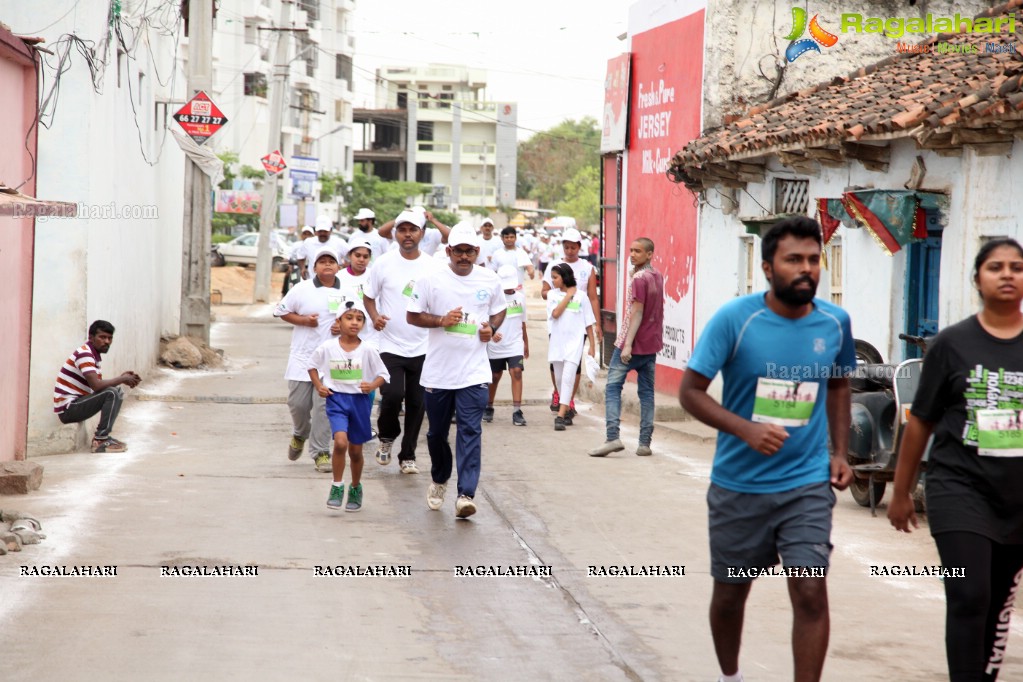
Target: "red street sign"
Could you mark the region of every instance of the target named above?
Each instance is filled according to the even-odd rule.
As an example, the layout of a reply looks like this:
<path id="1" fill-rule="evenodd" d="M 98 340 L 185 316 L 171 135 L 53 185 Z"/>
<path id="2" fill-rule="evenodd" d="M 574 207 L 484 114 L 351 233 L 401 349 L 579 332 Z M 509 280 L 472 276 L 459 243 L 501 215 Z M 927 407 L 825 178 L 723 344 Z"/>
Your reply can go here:
<path id="1" fill-rule="evenodd" d="M 279 150 L 277 150 L 261 158 L 262 163 L 268 174 L 272 176 L 277 174 L 284 170 L 287 166 Z"/>
<path id="2" fill-rule="evenodd" d="M 173 118 L 180 124 L 185 131 L 197 144 L 201 145 L 229 121 L 204 92 L 200 91 L 193 98 L 174 114 Z"/>

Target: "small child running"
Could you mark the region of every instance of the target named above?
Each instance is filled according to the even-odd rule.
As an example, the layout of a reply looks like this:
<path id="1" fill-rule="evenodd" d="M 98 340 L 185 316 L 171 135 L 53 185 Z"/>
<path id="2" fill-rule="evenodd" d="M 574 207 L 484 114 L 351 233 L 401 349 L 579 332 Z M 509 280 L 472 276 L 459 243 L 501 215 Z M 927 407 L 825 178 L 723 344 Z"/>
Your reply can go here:
<path id="1" fill-rule="evenodd" d="M 327 340 L 316 349 L 311 356 L 308 371 L 315 390 L 326 400 L 326 412 L 333 435 L 332 471 L 333 481 L 327 503 L 328 508 L 339 510 L 344 502 L 344 472 L 346 451 L 351 461 L 352 478 L 345 512 L 358 512 L 362 505 L 363 492 L 361 481 L 363 466 L 363 443 L 372 439 L 372 432 L 370 416 L 372 405 L 370 394 L 391 378 L 377 350 L 360 340 L 359 334 L 365 324 L 367 316 L 361 300 L 346 298 L 339 304 L 340 338 Z"/>
<path id="2" fill-rule="evenodd" d="M 590 341 L 589 355 L 595 356 L 596 343 L 595 320 L 586 292 L 577 290 L 574 272 L 568 263 L 559 263 L 551 268 L 552 287 L 548 293 L 547 308 L 550 333 L 548 348 L 548 360 L 551 364 L 562 396 L 572 394 L 577 369 L 581 363 L 585 339 Z M 573 423 L 569 405 L 561 401 L 555 420 L 554 430 L 563 431 Z"/>

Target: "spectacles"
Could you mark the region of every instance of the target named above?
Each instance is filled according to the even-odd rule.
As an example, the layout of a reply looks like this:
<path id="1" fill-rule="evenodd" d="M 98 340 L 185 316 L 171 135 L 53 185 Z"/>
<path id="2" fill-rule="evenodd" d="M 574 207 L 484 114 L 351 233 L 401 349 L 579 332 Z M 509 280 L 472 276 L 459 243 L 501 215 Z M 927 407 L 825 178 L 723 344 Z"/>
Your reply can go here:
<path id="1" fill-rule="evenodd" d="M 477 253 L 478 249 L 474 247 L 464 248 L 448 247 L 451 248 L 451 253 L 456 256 L 469 256 L 473 255 Z"/>

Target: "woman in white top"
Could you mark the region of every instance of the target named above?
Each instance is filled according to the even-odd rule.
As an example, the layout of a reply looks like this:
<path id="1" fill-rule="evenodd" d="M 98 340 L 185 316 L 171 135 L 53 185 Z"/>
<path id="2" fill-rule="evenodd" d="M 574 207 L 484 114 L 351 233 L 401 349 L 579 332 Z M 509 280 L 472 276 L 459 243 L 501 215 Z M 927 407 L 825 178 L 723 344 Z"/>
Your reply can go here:
<path id="1" fill-rule="evenodd" d="M 548 326 L 550 330 L 548 359 L 552 366 L 562 395 L 571 395 L 575 379 L 576 370 L 580 364 L 585 340 L 588 336 L 590 343 L 590 355 L 595 356 L 596 340 L 594 335 L 595 321 L 590 303 L 585 291 L 578 291 L 574 272 L 568 263 L 559 263 L 551 269 L 552 288 L 547 298 Z M 568 414 L 569 403 L 562 401 L 559 406 L 554 429 L 560 432 L 573 423 Z"/>

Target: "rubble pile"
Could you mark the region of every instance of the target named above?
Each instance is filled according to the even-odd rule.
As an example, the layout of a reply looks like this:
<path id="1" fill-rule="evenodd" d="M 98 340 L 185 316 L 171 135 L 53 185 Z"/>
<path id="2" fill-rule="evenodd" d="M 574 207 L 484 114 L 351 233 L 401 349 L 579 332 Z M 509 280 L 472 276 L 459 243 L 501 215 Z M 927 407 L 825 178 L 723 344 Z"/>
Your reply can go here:
<path id="1" fill-rule="evenodd" d="M 41 531 L 41 524 L 36 518 L 18 511 L 4 510 L 0 512 L 0 556 L 12 552 L 22 551 L 24 545 L 37 544 L 47 536 Z"/>

